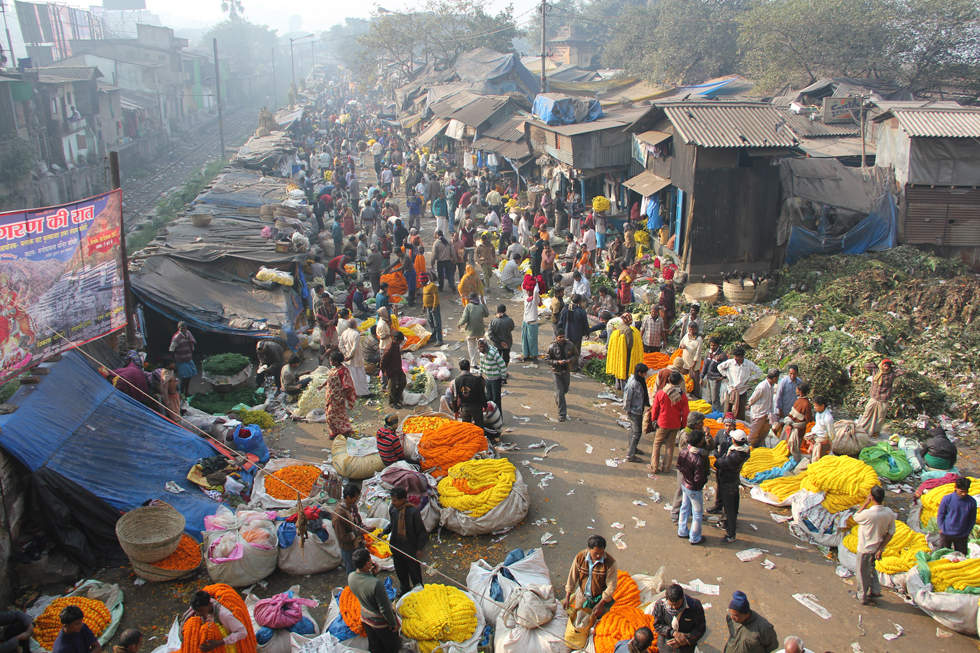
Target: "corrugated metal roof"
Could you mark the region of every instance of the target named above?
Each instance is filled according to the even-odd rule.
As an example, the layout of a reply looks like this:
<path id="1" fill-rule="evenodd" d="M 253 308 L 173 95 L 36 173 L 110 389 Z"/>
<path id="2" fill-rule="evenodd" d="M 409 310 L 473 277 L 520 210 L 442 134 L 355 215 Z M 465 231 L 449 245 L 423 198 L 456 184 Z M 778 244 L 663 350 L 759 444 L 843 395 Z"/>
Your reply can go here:
<path id="1" fill-rule="evenodd" d="M 53 66 L 53 67 L 38 68 L 39 82 L 52 82 L 56 83 L 78 81 L 90 81 L 104 76 L 96 66 Z"/>
<path id="2" fill-rule="evenodd" d="M 874 118 L 875 122 L 880 122 L 892 116 L 897 118 L 903 130 L 913 137 L 964 138 L 975 138 L 980 137 L 980 110 L 964 108 L 959 110 L 937 109 L 913 109 L 893 109 Z"/>
<path id="3" fill-rule="evenodd" d="M 834 138 L 825 138 L 805 139 L 797 146 L 813 158 L 833 158 L 851 156 L 860 156 L 862 152 L 861 138 L 857 137 L 850 137 Z M 873 143 L 865 143 L 865 154 L 869 157 L 875 157 L 876 149 Z"/>
<path id="4" fill-rule="evenodd" d="M 483 136 L 494 139 L 512 142 L 517 142 L 525 137 L 523 126 L 525 119 L 521 117 L 513 116 L 483 132 Z"/>
<path id="5" fill-rule="evenodd" d="M 798 141 L 790 129 L 777 127 L 784 122 L 781 110 L 769 104 L 739 103 L 665 103 L 662 108 L 675 128 L 679 137 L 686 143 L 707 147 L 735 148 L 754 147 L 793 147 Z"/>
<path id="6" fill-rule="evenodd" d="M 526 142 L 512 142 L 490 138 L 481 138 L 472 143 L 472 148 L 476 150 L 491 151 L 511 159 L 525 159 L 531 155 Z"/>
<path id="7" fill-rule="evenodd" d="M 640 107 L 606 112 L 603 118 L 590 122 L 559 126 L 550 126 L 539 120 L 528 121 L 545 130 L 566 136 L 572 136 L 609 129 L 622 128 L 632 123 L 648 111 L 648 107 Z"/>
<path id="8" fill-rule="evenodd" d="M 450 121 L 442 118 L 437 118 L 417 137 L 418 143 L 423 146 L 427 145 L 435 137 L 446 128 Z"/>
<path id="9" fill-rule="evenodd" d="M 671 180 L 662 178 L 649 171 L 644 171 L 624 182 L 623 185 L 634 190 L 642 196 L 647 197 L 672 184 Z"/>
<path id="10" fill-rule="evenodd" d="M 816 121 L 812 121 L 806 116 L 787 111 L 783 114 L 789 126 L 798 136 L 806 138 L 814 138 L 840 136 L 851 136 L 859 133 L 858 125 L 854 123 L 833 123 L 827 124 Z"/>
<path id="11" fill-rule="evenodd" d="M 635 135 L 637 139 L 651 145 L 656 145 L 673 136 L 668 133 L 652 130 Z"/>
<path id="12" fill-rule="evenodd" d="M 509 98 L 498 96 L 483 96 L 464 106 L 456 110 L 448 117 L 469 126 L 476 128 L 484 123 L 500 109 L 509 102 Z"/>

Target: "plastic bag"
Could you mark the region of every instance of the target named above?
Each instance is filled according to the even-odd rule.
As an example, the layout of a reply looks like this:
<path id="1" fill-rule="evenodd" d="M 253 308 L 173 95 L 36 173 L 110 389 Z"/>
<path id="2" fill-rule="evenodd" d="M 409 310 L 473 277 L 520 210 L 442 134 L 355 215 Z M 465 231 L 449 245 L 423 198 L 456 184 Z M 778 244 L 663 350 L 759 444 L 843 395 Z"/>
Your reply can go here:
<path id="1" fill-rule="evenodd" d="M 450 530 L 464 536 L 487 534 L 503 528 L 512 527 L 518 524 L 526 517 L 529 507 L 529 499 L 528 490 L 519 470 L 515 470 L 516 474 L 516 479 L 509 494 L 503 501 L 481 517 L 473 518 L 453 508 L 441 508 L 440 524 Z"/>
<path id="2" fill-rule="evenodd" d="M 263 281 L 274 281 L 285 286 L 292 286 L 294 283 L 293 276 L 289 273 L 277 269 L 261 266 L 259 271 L 255 275 L 256 279 Z"/>
<path id="3" fill-rule="evenodd" d="M 239 531 L 205 531 L 204 538 L 206 554 L 206 565 L 209 575 L 213 581 L 227 584 L 233 587 L 241 587 L 253 584 L 267 577 L 275 570 L 278 556 L 278 540 L 272 522 L 255 520 L 241 530 L 247 530 L 252 537 L 261 540 L 263 546 L 257 546 L 246 540 Z M 223 552 L 229 543 L 233 543 L 233 547 L 228 555 L 220 555 L 217 549 L 219 542 Z M 271 548 L 264 548 L 271 542 Z M 259 531 L 264 531 L 266 535 L 261 535 Z"/>
<path id="4" fill-rule="evenodd" d="M 182 631 L 179 619 L 175 618 L 169 630 L 166 643 L 154 649 L 151 653 L 174 653 L 181 649 L 181 643 Z"/>
<path id="5" fill-rule="evenodd" d="M 235 513 L 223 505 L 220 505 L 214 515 L 204 516 L 204 522 L 206 531 L 219 530 L 225 531 L 237 528 L 237 521 Z"/>
<path id="6" fill-rule="evenodd" d="M 908 461 L 904 451 L 891 447 L 888 443 L 882 442 L 874 446 L 863 449 L 860 453 L 860 460 L 865 462 L 881 477 L 885 477 L 892 481 L 902 481 L 912 473 L 912 468 Z"/>
<path id="7" fill-rule="evenodd" d="M 478 597 L 477 604 L 488 622 L 495 622 L 501 611 L 501 603 L 507 601 L 514 590 L 523 586 L 547 586 L 551 584 L 550 572 L 545 561 L 543 552 L 541 548 L 530 551 L 524 558 L 506 566 L 502 563 L 492 568 L 483 558 L 471 564 L 466 581 L 467 589 Z M 490 597 L 494 579 L 498 583 L 502 596 L 500 603 L 481 597 Z M 503 574 L 506 569 L 512 578 Z"/>
<path id="8" fill-rule="evenodd" d="M 567 621 L 564 636 L 564 640 L 576 649 L 584 649 L 589 641 L 589 635 L 592 610 L 584 608 L 574 608 L 567 615 Z"/>
<path id="9" fill-rule="evenodd" d="M 299 623 L 303 618 L 302 606 L 313 607 L 319 605 L 316 601 L 309 599 L 296 598 L 287 593 L 281 593 L 269 598 L 257 601 L 253 609 L 254 622 L 260 626 L 275 629 L 287 629 Z"/>
<path id="10" fill-rule="evenodd" d="M 516 589 L 505 603 L 506 610 L 501 612 L 495 623 L 495 653 L 564 653 L 570 650 L 564 639 L 568 621 L 568 614 L 554 596 L 550 583 L 545 586 L 530 586 Z"/>

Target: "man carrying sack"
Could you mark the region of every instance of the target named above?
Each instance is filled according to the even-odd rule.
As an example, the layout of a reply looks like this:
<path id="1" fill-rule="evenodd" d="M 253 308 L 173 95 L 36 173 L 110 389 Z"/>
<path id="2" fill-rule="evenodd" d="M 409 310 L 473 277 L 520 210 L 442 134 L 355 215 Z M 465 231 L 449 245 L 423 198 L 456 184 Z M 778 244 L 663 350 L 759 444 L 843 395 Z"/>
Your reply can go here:
<path id="1" fill-rule="evenodd" d="M 565 636 L 571 643 L 585 645 L 589 630 L 613 605 L 617 582 L 617 569 L 615 559 L 606 552 L 606 541 L 602 536 L 594 535 L 587 540 L 587 548 L 577 554 L 571 566 L 566 584 L 566 595 L 562 605 L 570 614 Z M 587 621 L 580 619 L 578 613 L 584 611 L 590 615 Z"/>

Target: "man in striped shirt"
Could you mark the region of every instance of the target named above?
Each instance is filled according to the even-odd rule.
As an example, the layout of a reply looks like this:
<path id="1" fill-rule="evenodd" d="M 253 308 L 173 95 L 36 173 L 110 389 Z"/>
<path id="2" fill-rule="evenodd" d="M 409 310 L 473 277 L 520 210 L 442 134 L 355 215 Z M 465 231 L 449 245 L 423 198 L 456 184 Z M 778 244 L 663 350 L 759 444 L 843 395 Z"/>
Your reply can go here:
<path id="1" fill-rule="evenodd" d="M 491 346 L 488 340 L 484 338 L 479 340 L 478 347 L 480 354 L 479 368 L 486 381 L 486 392 L 487 400 L 492 402 L 502 409 L 501 396 L 502 384 L 507 378 L 507 368 L 502 357 L 496 347 Z"/>
<path id="2" fill-rule="evenodd" d="M 391 413 L 385 417 L 385 425 L 378 429 L 376 436 L 379 455 L 386 466 L 393 464 L 401 460 L 403 460 L 416 465 L 417 461 L 410 459 L 406 456 L 401 438 L 397 435 L 396 431 L 398 420 L 397 414 Z"/>

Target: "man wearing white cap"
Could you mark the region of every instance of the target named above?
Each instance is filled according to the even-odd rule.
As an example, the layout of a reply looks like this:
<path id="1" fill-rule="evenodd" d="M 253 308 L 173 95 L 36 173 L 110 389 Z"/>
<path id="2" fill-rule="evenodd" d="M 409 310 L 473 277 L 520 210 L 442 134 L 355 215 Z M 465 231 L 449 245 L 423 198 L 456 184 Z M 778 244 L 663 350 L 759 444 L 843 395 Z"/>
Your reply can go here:
<path id="1" fill-rule="evenodd" d="M 743 430 L 737 429 L 730 433 L 731 444 L 726 453 L 715 460 L 715 467 L 717 471 L 718 493 L 724 512 L 723 524 L 727 535 L 721 539 L 721 544 L 728 544 L 735 541 L 735 536 L 739 506 L 739 496 L 740 474 L 742 467 L 751 455 L 747 440 L 747 435 Z"/>

